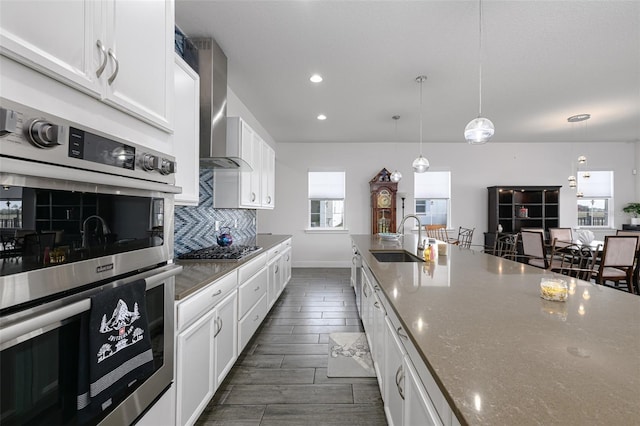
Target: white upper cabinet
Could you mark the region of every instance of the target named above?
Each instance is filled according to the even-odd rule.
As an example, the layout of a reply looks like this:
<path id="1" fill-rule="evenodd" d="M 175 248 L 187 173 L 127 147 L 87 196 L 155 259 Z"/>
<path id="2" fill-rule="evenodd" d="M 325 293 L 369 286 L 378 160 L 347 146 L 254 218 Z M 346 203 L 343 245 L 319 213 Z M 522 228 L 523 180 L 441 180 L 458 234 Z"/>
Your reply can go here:
<path id="1" fill-rule="evenodd" d="M 174 2 L 168 1 L 83 0 L 53 1 L 3 1 L 0 7 L 0 53 L 101 100 L 129 114 L 166 131 L 171 131 L 173 78 Z"/>
<path id="2" fill-rule="evenodd" d="M 275 205 L 275 151 L 264 141 L 261 142 L 261 160 L 262 164 L 261 183 L 261 196 L 262 200 L 261 204 L 264 209 L 273 209 Z"/>
<path id="3" fill-rule="evenodd" d="M 197 205 L 199 200 L 199 76 L 183 59 L 176 54 L 174 75 L 175 123 L 173 138 L 173 154 L 177 161 L 176 184 L 182 188 L 182 193 L 176 194 L 175 199 L 176 204 L 185 205 Z"/>
<path id="4" fill-rule="evenodd" d="M 214 207 L 221 208 L 273 209 L 275 205 L 274 195 L 275 191 L 275 153 L 261 137 L 241 117 L 227 117 L 227 155 L 239 157 L 251 166 L 252 170 L 241 170 L 216 169 L 214 176 Z"/>

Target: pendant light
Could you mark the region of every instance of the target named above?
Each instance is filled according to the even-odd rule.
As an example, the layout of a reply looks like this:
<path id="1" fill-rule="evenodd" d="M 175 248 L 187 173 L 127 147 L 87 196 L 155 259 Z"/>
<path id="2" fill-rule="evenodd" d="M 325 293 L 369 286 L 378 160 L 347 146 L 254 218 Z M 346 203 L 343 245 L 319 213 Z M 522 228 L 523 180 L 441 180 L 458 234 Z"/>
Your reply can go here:
<path id="1" fill-rule="evenodd" d="M 479 0 L 479 108 L 478 117 L 470 121 L 465 128 L 464 134 L 466 141 L 470 144 L 484 144 L 494 135 L 495 131 L 494 125 L 488 118 L 482 117 L 482 0 Z"/>
<path id="2" fill-rule="evenodd" d="M 399 182 L 402 178 L 402 174 L 396 169 L 390 176 L 390 180 L 395 183 Z M 391 117 L 394 120 L 395 124 L 395 138 L 396 144 L 398 140 L 397 133 L 397 123 L 400 117 L 399 115 L 395 115 Z"/>
<path id="3" fill-rule="evenodd" d="M 576 190 L 576 197 L 581 199 L 584 195 L 583 192 L 579 190 L 576 176 L 580 176 L 581 166 L 584 167 L 587 163 L 587 159 L 585 155 L 580 155 L 577 160 L 576 171 L 575 175 L 568 176 L 569 187 Z M 584 122 L 585 136 L 587 132 L 587 125 L 586 121 L 590 119 L 592 115 L 584 113 L 586 114 L 578 114 L 567 118 L 567 122 L 573 123 Z M 590 179 L 590 173 L 588 172 L 582 172 L 582 179 Z"/>
<path id="4" fill-rule="evenodd" d="M 420 84 L 420 115 L 419 119 L 420 123 L 420 155 L 413 161 L 412 166 L 415 173 L 423 173 L 427 171 L 430 165 L 428 160 L 422 154 L 423 125 L 422 116 L 422 109 L 423 101 L 422 90 L 423 82 L 427 80 L 427 76 L 421 75 L 416 77 L 416 81 Z"/>

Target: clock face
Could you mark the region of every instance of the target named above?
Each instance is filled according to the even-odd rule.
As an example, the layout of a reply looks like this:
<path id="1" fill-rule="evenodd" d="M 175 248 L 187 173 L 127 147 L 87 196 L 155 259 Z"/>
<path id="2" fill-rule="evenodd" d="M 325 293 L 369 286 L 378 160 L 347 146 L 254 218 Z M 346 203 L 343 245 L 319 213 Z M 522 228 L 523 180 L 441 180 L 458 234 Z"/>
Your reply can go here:
<path id="1" fill-rule="evenodd" d="M 389 191 L 385 189 L 385 190 L 380 191 L 377 197 L 377 202 L 378 208 L 387 208 L 391 207 L 391 195 Z"/>

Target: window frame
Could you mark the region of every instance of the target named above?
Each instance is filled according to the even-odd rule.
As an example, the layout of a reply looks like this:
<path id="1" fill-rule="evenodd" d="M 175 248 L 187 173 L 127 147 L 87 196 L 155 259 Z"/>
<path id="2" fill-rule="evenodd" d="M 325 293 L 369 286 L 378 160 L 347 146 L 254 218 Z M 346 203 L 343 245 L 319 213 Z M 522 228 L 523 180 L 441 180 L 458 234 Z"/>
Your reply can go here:
<path id="1" fill-rule="evenodd" d="M 433 221 L 428 219 L 433 218 L 433 214 L 427 215 L 418 213 L 418 202 L 425 201 L 425 212 L 428 203 L 435 201 L 446 201 L 446 221 L 445 225 L 447 229 L 451 229 L 451 206 L 452 202 L 451 191 L 451 171 L 447 170 L 435 170 L 433 171 L 428 171 L 421 174 L 414 173 L 414 200 L 413 205 L 415 214 L 420 218 L 421 226 L 430 225 Z M 426 173 L 439 173 L 446 174 L 446 188 L 439 188 L 432 193 L 436 196 L 426 197 L 419 197 L 424 192 L 429 192 L 417 187 L 423 183 L 417 181 L 420 174 L 426 177 Z M 438 196 L 436 195 L 449 195 L 446 197 Z M 423 218 L 425 219 L 423 223 Z"/>
<path id="2" fill-rule="evenodd" d="M 609 180 L 609 188 L 605 189 L 602 193 L 594 192 L 588 192 L 581 197 L 576 197 L 576 223 L 578 228 L 589 229 L 612 229 L 615 227 L 614 218 L 614 192 L 615 174 L 613 170 L 580 170 L 577 174 L 577 186 L 576 191 L 583 192 L 582 188 L 588 187 L 588 181 L 583 177 L 586 172 L 591 176 L 600 173 L 608 173 L 610 177 Z M 590 224 L 580 224 L 580 205 L 590 201 L 593 205 L 593 201 L 604 200 L 606 204 L 605 218 L 607 219 L 605 223 L 601 225 L 594 225 L 592 220 Z M 590 176 L 588 179 L 592 179 Z"/>
<path id="3" fill-rule="evenodd" d="M 346 172 L 343 170 L 309 170 L 307 174 L 308 183 L 307 206 L 307 223 L 306 232 L 347 232 L 346 221 Z M 327 197 L 312 197 L 311 191 L 312 181 L 311 173 L 340 173 L 342 176 L 342 190 L 336 192 L 341 194 L 343 198 L 336 198 L 335 196 Z M 312 202 L 335 202 L 337 201 L 341 202 L 342 212 L 341 211 L 342 221 L 342 226 L 331 227 L 323 226 L 312 226 L 312 215 L 320 214 L 322 218 L 322 204 L 320 207 L 320 212 L 316 213 L 312 211 Z M 333 207 L 331 212 L 335 212 L 335 203 L 332 203 Z"/>

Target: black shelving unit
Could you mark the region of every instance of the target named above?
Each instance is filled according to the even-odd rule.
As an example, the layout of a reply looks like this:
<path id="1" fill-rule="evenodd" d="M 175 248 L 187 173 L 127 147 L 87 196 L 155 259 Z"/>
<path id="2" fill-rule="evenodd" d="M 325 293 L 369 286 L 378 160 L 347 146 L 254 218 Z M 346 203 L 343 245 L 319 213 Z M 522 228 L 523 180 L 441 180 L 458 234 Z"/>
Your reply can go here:
<path id="1" fill-rule="evenodd" d="M 559 212 L 560 186 L 492 186 L 487 188 L 488 192 L 488 229 L 485 235 L 485 247 L 492 247 L 495 235 L 498 231 L 498 225 L 502 225 L 502 232 L 509 233 L 517 233 L 523 228 L 542 228 L 548 236 L 549 227 L 560 227 Z"/>

